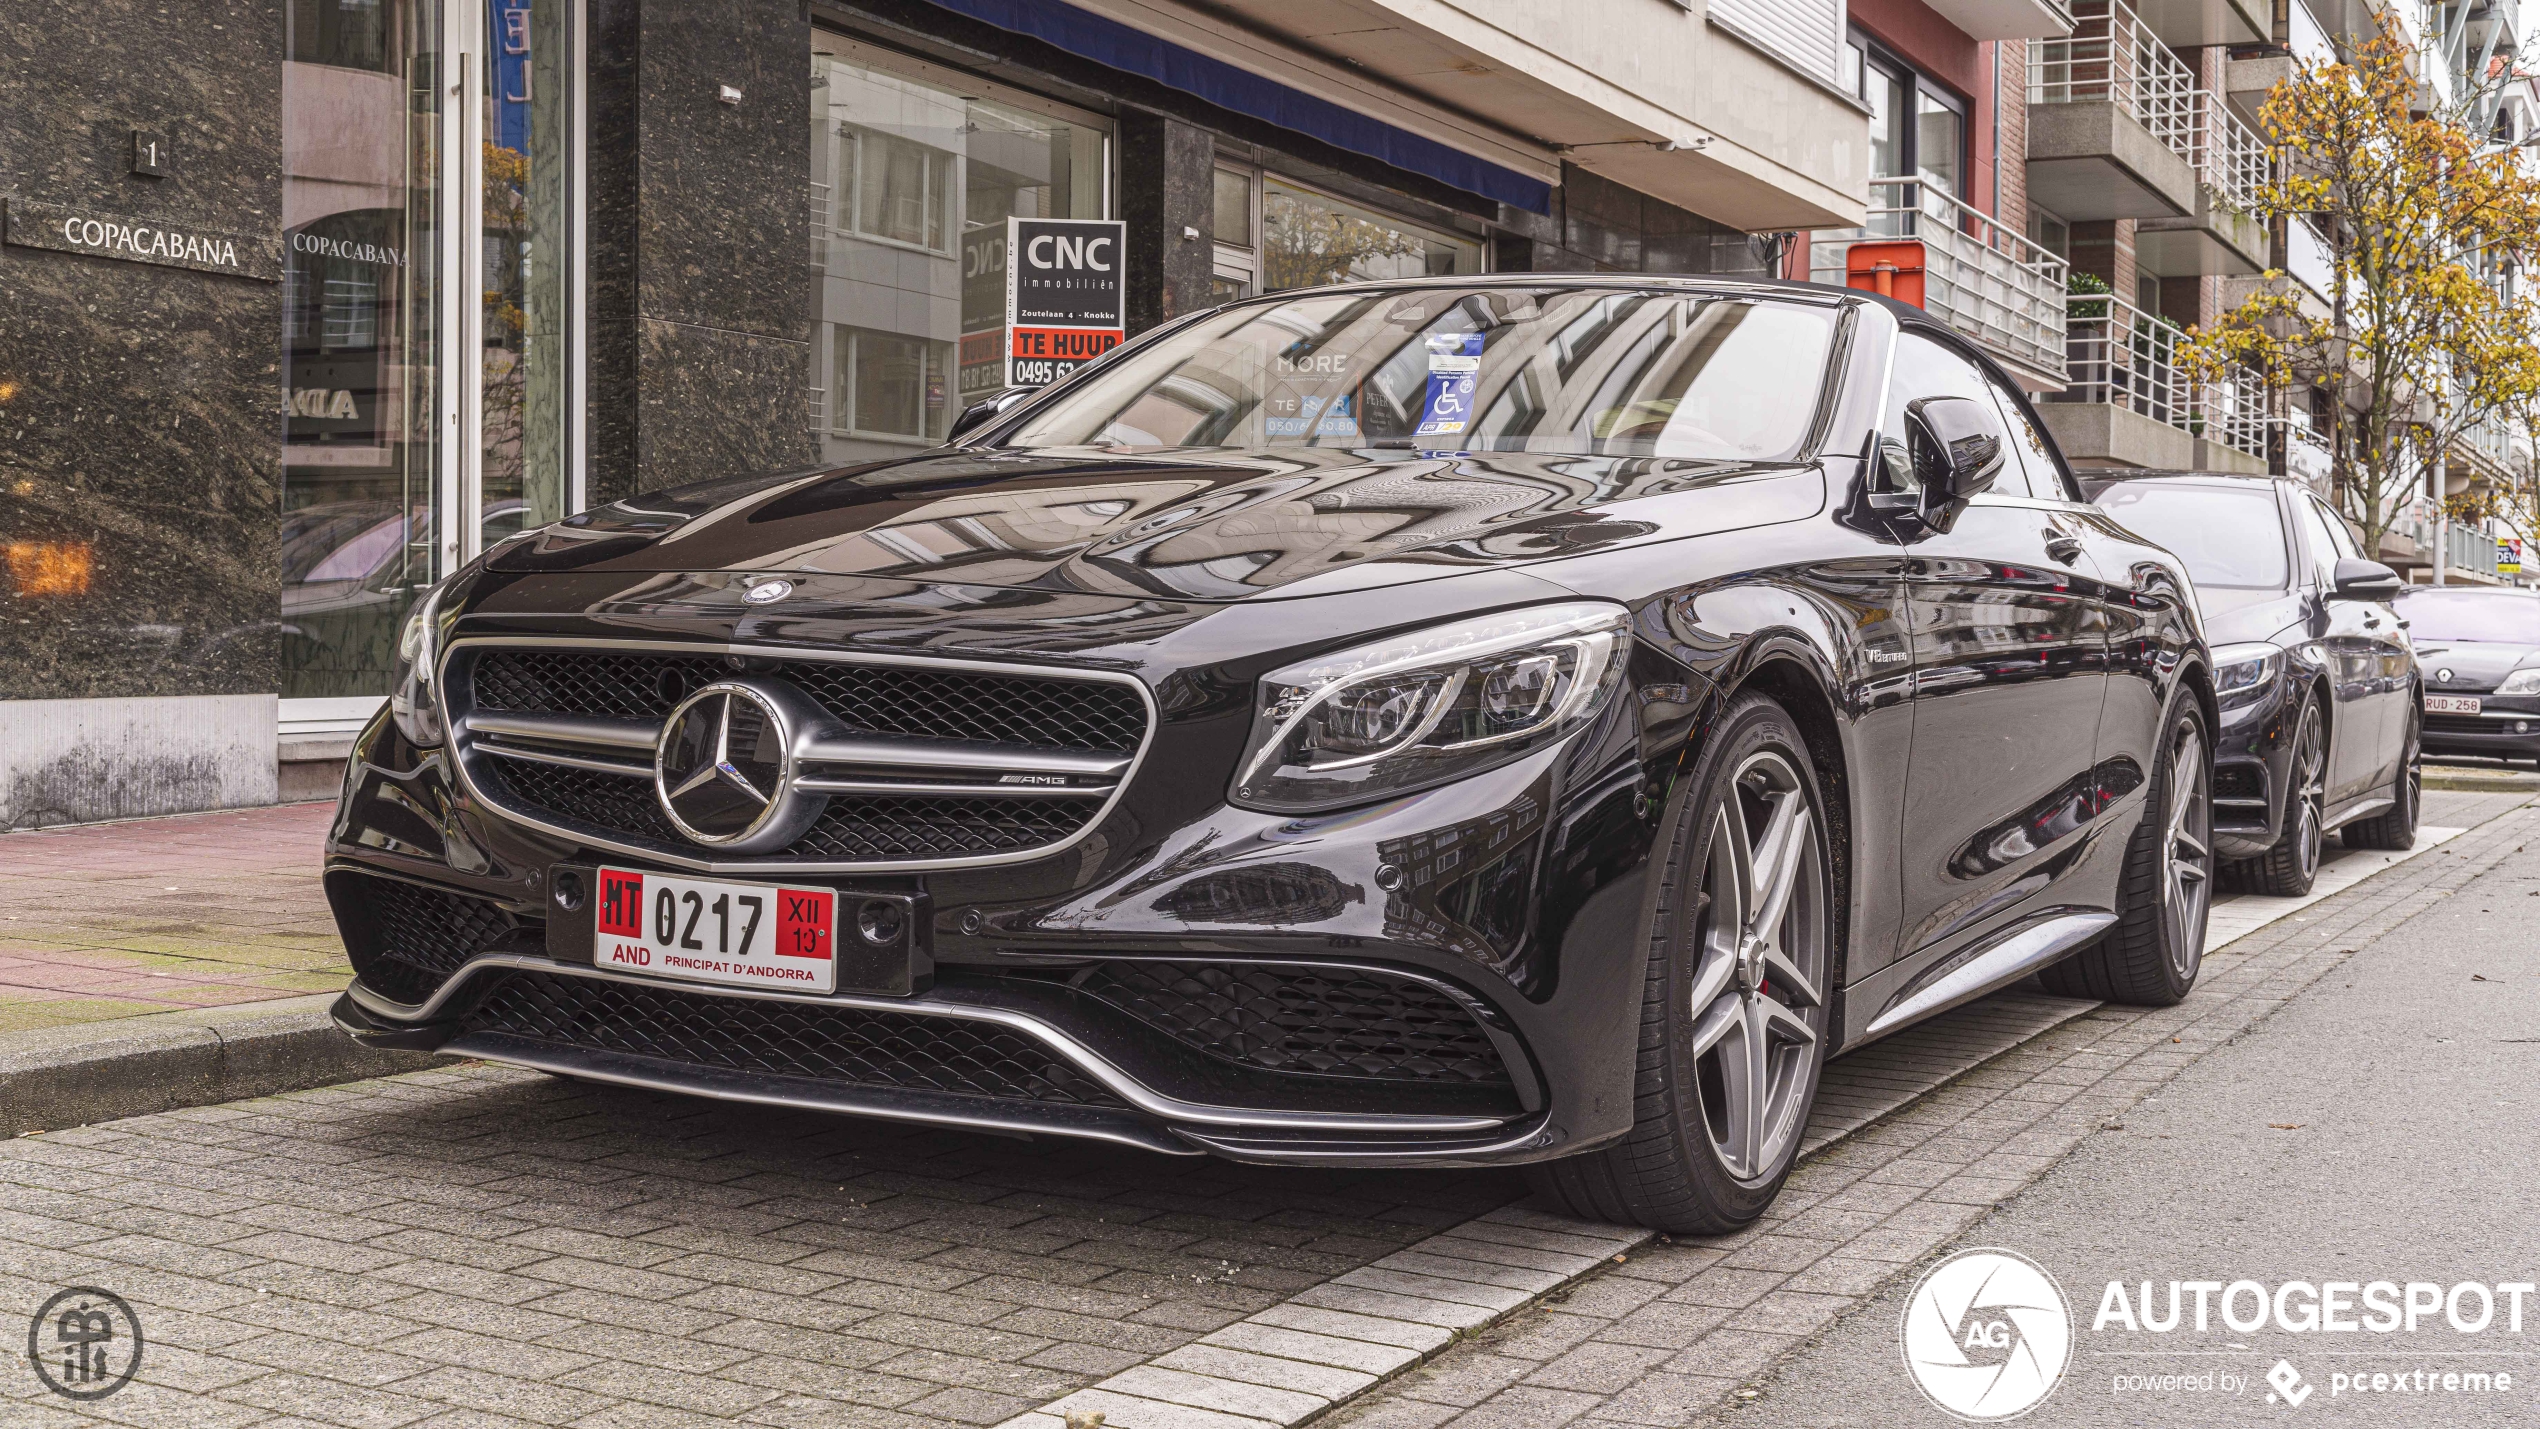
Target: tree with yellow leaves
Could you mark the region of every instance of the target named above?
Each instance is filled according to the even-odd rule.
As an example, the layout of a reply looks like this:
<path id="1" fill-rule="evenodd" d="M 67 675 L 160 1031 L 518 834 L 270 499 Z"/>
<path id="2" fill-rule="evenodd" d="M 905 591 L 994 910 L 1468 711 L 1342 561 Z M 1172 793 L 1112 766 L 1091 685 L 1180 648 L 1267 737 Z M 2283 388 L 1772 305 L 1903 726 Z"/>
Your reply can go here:
<path id="1" fill-rule="evenodd" d="M 2413 43 L 2386 10 L 2375 32 L 2339 61 L 2303 62 L 2269 95 L 2259 118 L 2283 157 L 2255 202 L 2260 216 L 2316 215 L 2331 261 L 2325 314 L 2304 300 L 2280 271 L 2252 298 L 2192 333 L 2181 354 L 2191 373 L 2210 381 L 2234 367 L 2254 369 L 2271 383 L 2327 389 L 2343 433 L 2332 433 L 2337 504 L 2365 531 L 2365 550 L 2374 552 L 2401 505 L 2422 489 L 2455 438 L 2540 389 L 2540 361 L 2531 309 L 2501 297 L 2488 279 L 2508 260 L 2526 261 L 2540 244 L 2540 185 L 2525 173 L 2516 151 L 2492 147 L 2471 131 L 2469 102 L 2420 112 Z"/>

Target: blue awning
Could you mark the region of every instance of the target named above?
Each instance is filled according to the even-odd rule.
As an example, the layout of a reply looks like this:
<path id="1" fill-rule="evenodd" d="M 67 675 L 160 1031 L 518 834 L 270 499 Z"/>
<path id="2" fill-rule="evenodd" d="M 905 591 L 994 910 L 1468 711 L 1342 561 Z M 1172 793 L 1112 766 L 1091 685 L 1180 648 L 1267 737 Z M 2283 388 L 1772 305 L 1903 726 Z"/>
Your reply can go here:
<path id="1" fill-rule="evenodd" d="M 1549 212 L 1551 187 L 1539 180 L 1172 43 L 1129 26 L 1054 0 L 931 0 L 934 4 L 993 26 L 1032 37 L 1076 56 L 1150 79 L 1233 112 L 1255 118 L 1500 203 L 1538 214 Z"/>

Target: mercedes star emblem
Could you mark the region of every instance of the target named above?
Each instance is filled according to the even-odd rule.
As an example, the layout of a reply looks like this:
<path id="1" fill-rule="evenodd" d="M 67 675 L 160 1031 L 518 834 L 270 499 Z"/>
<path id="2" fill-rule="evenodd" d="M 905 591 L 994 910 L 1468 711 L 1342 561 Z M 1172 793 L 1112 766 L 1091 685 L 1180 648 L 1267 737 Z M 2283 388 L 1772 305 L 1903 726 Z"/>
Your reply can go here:
<path id="1" fill-rule="evenodd" d="M 785 717 L 783 697 L 744 682 L 717 682 L 683 700 L 664 725 L 655 754 L 655 784 L 662 807 L 680 832 L 698 843 L 739 851 L 756 851 L 761 844 L 789 842 L 809 819 L 792 787 L 794 722 Z"/>
<path id="2" fill-rule="evenodd" d="M 745 602 L 755 605 L 771 604 L 784 598 L 795 589 L 790 581 L 779 579 L 771 579 L 751 584 L 744 594 Z"/>

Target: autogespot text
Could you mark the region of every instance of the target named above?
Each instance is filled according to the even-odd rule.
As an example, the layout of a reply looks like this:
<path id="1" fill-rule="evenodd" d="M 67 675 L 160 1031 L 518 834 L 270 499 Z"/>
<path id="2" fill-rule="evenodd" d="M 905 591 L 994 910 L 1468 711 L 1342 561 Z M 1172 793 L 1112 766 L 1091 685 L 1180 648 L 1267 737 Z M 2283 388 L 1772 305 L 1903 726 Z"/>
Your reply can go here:
<path id="1" fill-rule="evenodd" d="M 2255 1281 L 2172 1281 L 2162 1291 L 2151 1281 L 2138 1282 L 2140 1294 L 2130 1293 L 2126 1282 L 2108 1282 L 2092 1327 L 2095 1332 L 2167 1333 L 2184 1328 L 2199 1332 L 2219 1327 L 2246 1334 L 2271 1327 L 2290 1333 L 2409 1333 L 2442 1325 L 2459 1334 L 2521 1333 L 2525 1305 L 2536 1289 L 2534 1282 L 2484 1282 L 2288 1281 L 2271 1286 Z"/>

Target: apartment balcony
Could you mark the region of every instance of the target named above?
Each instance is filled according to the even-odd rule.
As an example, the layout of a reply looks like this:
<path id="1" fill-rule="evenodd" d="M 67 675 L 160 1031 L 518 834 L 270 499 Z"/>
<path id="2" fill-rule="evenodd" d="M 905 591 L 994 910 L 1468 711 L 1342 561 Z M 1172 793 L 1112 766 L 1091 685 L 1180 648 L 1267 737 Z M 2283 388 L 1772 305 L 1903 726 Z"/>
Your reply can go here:
<path id="1" fill-rule="evenodd" d="M 2262 385 L 2239 375 L 2220 383 L 2196 383 L 2177 360 L 2180 330 L 2112 295 L 2076 295 L 2068 300 L 2066 389 L 2042 403 L 2039 413 L 2067 458 L 2077 465 L 2204 470 L 2257 474 L 2265 471 L 2266 400 Z"/>
<path id="2" fill-rule="evenodd" d="M 2299 63 L 2322 64 L 2334 61 L 2334 49 L 2320 23 L 2308 6 L 2296 0 L 2288 6 L 2288 52 L 2225 61 L 2225 90 L 2229 103 L 2250 125 L 2259 125 L 2262 107 L 2278 84 L 2291 80 Z"/>
<path id="3" fill-rule="evenodd" d="M 2135 6 L 2144 23 L 2168 46 L 2181 49 L 2217 45 L 2247 45 L 2268 43 L 2272 37 L 2272 8 L 2268 0 L 2142 0 Z"/>
<path id="4" fill-rule="evenodd" d="M 2334 454 L 2327 437 L 2306 413 L 2298 413 L 2287 423 L 2286 460 L 2287 474 L 2301 480 L 2314 492 L 2325 498 L 2331 496 L 2334 467 Z"/>
<path id="5" fill-rule="evenodd" d="M 2029 391 L 2055 391 L 2065 384 L 2067 267 L 2063 259 L 1929 184 L 1909 177 L 1870 179 L 1870 224 L 1860 229 L 1812 235 L 1809 250 L 1812 279 L 1837 286 L 1846 284 L 1848 254 L 1856 243 L 1918 239 L 1924 247 L 1924 308 L 1985 348 Z"/>
<path id="6" fill-rule="evenodd" d="M 2136 252 L 2139 268 L 2163 277 L 2253 274 L 2267 269 L 2270 233 L 2256 210 L 2271 170 L 2271 150 L 2264 140 L 2226 104 L 2199 90 L 2195 148 L 2198 185 L 2194 214 L 2186 217 L 2145 219 L 2137 229 Z"/>
<path id="7" fill-rule="evenodd" d="M 2438 543 L 2443 551 L 2446 580 L 2455 583 L 2506 584 L 2497 571 L 2496 536 L 2478 527 L 2457 522 L 2438 522 L 2433 504 L 2419 496 L 2395 515 L 2383 540 L 2381 559 L 2396 569 L 2430 572 Z"/>
<path id="8" fill-rule="evenodd" d="M 2446 491 L 2461 492 L 2482 488 L 2505 488 L 2512 484 L 2516 463 L 2511 429 L 2504 421 L 2489 417 L 2454 436 L 2446 466 Z"/>
<path id="9" fill-rule="evenodd" d="M 2069 220 L 2192 218 L 2198 213 L 2203 98 L 2190 72 L 2123 0 L 2084 0 L 2076 6 L 2076 28 L 2070 37 L 2034 42 L 2029 46 L 2027 192 L 2030 200 Z"/>

